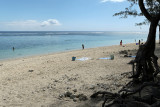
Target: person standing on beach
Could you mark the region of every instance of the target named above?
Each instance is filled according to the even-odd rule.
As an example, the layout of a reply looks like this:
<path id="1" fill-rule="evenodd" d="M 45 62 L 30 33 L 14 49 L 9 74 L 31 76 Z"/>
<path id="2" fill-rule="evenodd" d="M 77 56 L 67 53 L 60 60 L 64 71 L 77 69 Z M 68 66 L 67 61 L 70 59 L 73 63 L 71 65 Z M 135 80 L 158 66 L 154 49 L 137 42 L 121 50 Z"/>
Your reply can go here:
<path id="1" fill-rule="evenodd" d="M 141 43 L 140 39 L 139 42 L 139 48 L 141 44 Z"/>
<path id="2" fill-rule="evenodd" d="M 122 47 L 122 41 L 121 39 L 120 44 Z"/>
<path id="3" fill-rule="evenodd" d="M 139 39 L 139 44 L 140 46 L 141 42 Z"/>
<path id="4" fill-rule="evenodd" d="M 84 44 L 82 44 L 82 49 L 84 49 Z"/>
<path id="5" fill-rule="evenodd" d="M 15 49 L 13 46 L 12 50 L 14 51 Z"/>

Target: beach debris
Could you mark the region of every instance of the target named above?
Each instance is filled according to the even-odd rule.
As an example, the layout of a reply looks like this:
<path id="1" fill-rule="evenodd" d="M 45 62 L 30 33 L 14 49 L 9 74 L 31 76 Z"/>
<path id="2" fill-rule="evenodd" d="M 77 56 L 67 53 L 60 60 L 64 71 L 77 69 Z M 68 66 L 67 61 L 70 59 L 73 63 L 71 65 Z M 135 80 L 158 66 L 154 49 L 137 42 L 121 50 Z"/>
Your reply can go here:
<path id="1" fill-rule="evenodd" d="M 35 70 L 28 70 L 28 72 L 33 72 Z"/>
<path id="2" fill-rule="evenodd" d="M 76 81 L 78 79 L 76 77 L 72 77 L 67 80 L 69 81 Z"/>
<path id="3" fill-rule="evenodd" d="M 72 91 L 76 93 L 77 91 L 77 89 L 75 89 Z"/>
<path id="4" fill-rule="evenodd" d="M 72 100 L 75 102 L 77 102 L 77 100 L 75 99 Z"/>
<path id="5" fill-rule="evenodd" d="M 118 53 L 120 54 L 128 54 L 127 50 L 123 50 Z"/>
<path id="6" fill-rule="evenodd" d="M 60 82 L 58 80 L 54 80 L 54 82 Z"/>
<path id="7" fill-rule="evenodd" d="M 59 97 L 60 98 L 62 98 L 66 96 L 64 94 L 60 94 Z"/>
<path id="8" fill-rule="evenodd" d="M 0 64 L 0 66 L 3 66 L 3 64 Z"/>
<path id="9" fill-rule="evenodd" d="M 130 55 L 131 56 L 132 55 L 136 55 L 137 49 L 133 50 L 125 50 L 119 51 L 119 54 Z"/>
<path id="10" fill-rule="evenodd" d="M 67 87 L 67 91 L 69 89 L 71 89 L 71 87 Z"/>
<path id="11" fill-rule="evenodd" d="M 79 99 L 80 101 L 84 101 L 88 100 L 87 96 L 83 94 L 79 94 L 78 97 L 79 95 Z"/>
<path id="12" fill-rule="evenodd" d="M 75 94 L 71 93 L 73 92 L 67 91 L 63 94 L 59 94 L 59 98 L 61 99 L 64 98 L 68 98 L 73 99 L 74 102 L 77 102 L 79 100 L 80 101 L 84 101 L 88 100 L 87 96 L 83 94 L 77 94 L 73 93 Z M 77 92 L 77 89 L 72 90 L 75 92 Z"/>
<path id="13" fill-rule="evenodd" d="M 110 88 L 108 84 L 100 83 L 97 84 L 98 87 L 103 89 L 106 90 Z"/>
<path id="14" fill-rule="evenodd" d="M 47 89 L 52 89 L 54 84 L 49 84 L 47 87 Z"/>
<path id="15" fill-rule="evenodd" d="M 135 58 L 136 52 L 136 50 L 123 50 L 119 52 L 119 54 L 123 54 L 125 58 L 126 57 L 130 57 Z"/>
<path id="16" fill-rule="evenodd" d="M 69 97 L 73 94 L 72 93 L 68 91 L 64 94 L 66 96 L 64 97 Z"/>
<path id="17" fill-rule="evenodd" d="M 94 90 L 95 89 L 95 85 L 91 85 L 90 84 L 89 89 Z"/>
<path id="18" fill-rule="evenodd" d="M 70 96 L 70 99 L 74 99 L 77 98 L 77 95 L 74 95 L 74 94 Z"/>
<path id="19" fill-rule="evenodd" d="M 67 82 L 79 80 L 77 79 L 80 78 L 79 75 L 76 74 L 76 75 L 67 76 L 66 74 L 61 77 L 63 78 L 59 80 L 63 80 L 61 81 L 66 80 L 67 80 Z"/>

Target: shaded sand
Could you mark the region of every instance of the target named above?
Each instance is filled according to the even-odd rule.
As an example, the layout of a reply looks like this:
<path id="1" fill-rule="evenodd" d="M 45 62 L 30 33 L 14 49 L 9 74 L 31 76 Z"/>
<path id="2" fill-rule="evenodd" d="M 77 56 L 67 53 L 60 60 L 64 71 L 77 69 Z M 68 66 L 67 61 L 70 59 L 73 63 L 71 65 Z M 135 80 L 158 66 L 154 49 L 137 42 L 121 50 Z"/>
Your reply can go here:
<path id="1" fill-rule="evenodd" d="M 114 46 L 95 48 L 59 53 L 47 55 L 30 57 L 10 60 L 0 61 L 0 106 L 13 107 L 92 107 L 101 106 L 102 102 L 94 101 L 91 100 L 90 97 L 94 92 L 101 90 L 105 90 L 115 92 L 128 82 L 125 73 L 131 71 L 132 67 L 126 63 L 133 59 L 128 57 L 124 58 L 122 54 L 119 54 L 119 51 L 124 50 L 134 50 L 138 48 L 138 46 L 134 44 L 128 44 L 124 47 L 120 46 Z M 78 59 L 84 57 L 92 58 L 85 61 L 71 61 L 73 55 Z M 98 59 L 104 57 L 108 57 L 114 54 L 114 60 Z"/>

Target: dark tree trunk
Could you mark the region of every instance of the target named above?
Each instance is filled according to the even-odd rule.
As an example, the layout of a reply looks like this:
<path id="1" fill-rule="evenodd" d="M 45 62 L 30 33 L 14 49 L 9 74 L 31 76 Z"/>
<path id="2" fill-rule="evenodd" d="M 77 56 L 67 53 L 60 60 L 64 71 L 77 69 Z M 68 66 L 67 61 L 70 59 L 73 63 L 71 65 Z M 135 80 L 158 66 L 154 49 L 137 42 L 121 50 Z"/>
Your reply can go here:
<path id="1" fill-rule="evenodd" d="M 149 49 L 147 49 L 150 54 L 151 51 L 154 55 L 155 47 L 156 33 L 156 29 L 158 25 L 158 21 L 160 20 L 153 19 L 151 22 L 148 36 L 146 43 L 143 45 L 147 46 L 145 47 Z"/>
<path id="2" fill-rule="evenodd" d="M 133 81 L 131 81 L 125 86 L 117 93 L 104 92 L 100 91 L 92 95 L 91 98 L 94 98 L 100 94 L 102 94 L 104 98 L 105 99 L 103 105 L 102 103 L 102 107 L 122 107 L 120 106 L 127 107 L 152 107 L 160 107 L 160 105 L 159 101 L 160 101 L 159 97 L 160 96 L 156 97 L 158 93 L 153 92 L 150 91 L 154 89 L 148 90 L 148 89 L 143 92 L 142 93 L 151 92 L 150 94 L 147 94 L 147 96 L 142 95 L 141 97 L 141 92 L 144 87 L 149 86 L 156 86 L 159 93 L 160 81 L 156 82 L 154 80 L 156 79 L 155 78 L 159 72 L 159 67 L 157 62 L 158 58 L 155 54 L 156 36 L 156 29 L 158 25 L 158 23 L 160 19 L 160 11 L 157 15 L 151 16 L 148 12 L 144 5 L 144 0 L 138 0 L 139 6 L 144 16 L 150 21 L 150 25 L 148 37 L 146 42 L 145 43 L 145 44 L 139 46 L 139 50 L 137 52 L 136 58 L 129 63 L 132 64 L 133 64 L 133 75 L 131 76 L 133 79 Z M 142 84 L 138 89 L 137 86 L 141 84 L 135 84 L 135 82 L 139 82 L 139 81 L 143 83 L 144 82 L 146 83 Z M 134 74 L 134 70 L 136 64 L 136 71 Z M 147 81 L 153 81 L 155 82 L 145 82 Z M 110 100 L 110 104 L 106 105 Z M 160 24 L 159 26 L 159 33 L 160 31 Z M 135 96 L 139 94 L 139 96 L 137 97 Z M 155 93 L 155 97 L 154 95 L 153 93 Z M 143 98 L 143 97 L 144 96 L 146 98 Z M 160 33 L 159 36 L 160 38 Z"/>
<path id="3" fill-rule="evenodd" d="M 148 37 L 146 42 L 144 43 L 146 44 L 140 45 L 140 46 L 136 56 L 135 60 L 131 61 L 130 64 L 133 64 L 133 76 L 130 76 L 134 79 L 125 86 L 117 93 L 102 92 L 100 91 L 92 95 L 91 97 L 94 98 L 99 94 L 101 94 L 104 96 L 104 100 L 105 99 L 103 104 L 102 107 L 118 107 L 122 106 L 129 107 L 153 107 L 160 107 L 159 99 L 159 95 L 157 98 L 155 95 L 155 98 L 153 92 L 150 93 L 152 94 L 147 95 L 147 101 L 146 99 L 146 95 L 145 98 L 142 98 L 141 94 L 141 90 L 146 86 L 157 86 L 159 90 L 160 84 L 160 82 L 156 82 L 154 80 L 156 76 L 159 72 L 159 67 L 157 62 L 158 58 L 154 53 L 155 52 L 156 30 L 158 23 L 160 19 L 160 12 L 156 14 L 158 15 L 151 16 L 148 12 L 144 5 L 144 1 L 146 0 L 138 0 L 139 6 L 144 16 L 150 21 L 150 25 Z M 134 80 L 137 80 L 142 82 L 146 82 L 145 84 L 142 84 L 142 86 L 138 88 L 137 88 Z M 134 66 L 136 62 L 136 71 L 134 74 Z M 108 103 L 108 101 L 112 101 L 112 103 L 105 106 L 106 103 Z M 146 84 L 147 82 L 145 81 L 153 81 L 155 82 L 148 82 L 148 85 Z M 134 96 L 139 93 L 139 97 Z M 160 24 L 159 26 L 159 33 L 160 31 Z M 149 93 L 150 90 L 147 89 Z M 137 84 L 137 86 L 139 85 L 141 84 Z M 156 91 L 159 92 L 159 91 L 160 90 Z M 130 98 L 128 97 L 131 96 Z M 128 86 L 128 90 L 127 88 Z"/>
<path id="4" fill-rule="evenodd" d="M 160 20 L 152 19 L 151 21 L 148 37 L 146 43 L 143 45 L 141 45 L 138 51 L 134 62 L 136 63 L 136 74 L 132 76 L 135 79 L 141 79 L 143 81 L 149 81 L 154 80 L 154 78 L 157 74 L 159 72 L 159 68 L 157 63 L 158 57 L 154 55 L 155 47 L 156 33 L 156 29 L 158 25 L 158 21 Z"/>
<path id="5" fill-rule="evenodd" d="M 158 57 L 154 55 L 155 48 L 156 31 L 156 29 L 158 25 L 158 23 L 160 19 L 160 14 L 157 15 L 159 16 L 154 17 L 149 14 L 144 5 L 144 0 L 139 0 L 139 6 L 141 10 L 144 15 L 150 22 L 150 27 L 148 36 L 147 40 L 145 44 L 140 46 L 135 59 L 134 61 L 136 64 L 136 74 L 132 76 L 133 78 L 144 81 L 149 81 L 154 80 L 154 78 L 159 72 L 158 62 L 157 64 Z"/>
<path id="6" fill-rule="evenodd" d="M 160 43 L 160 24 L 159 26 L 159 45 Z"/>

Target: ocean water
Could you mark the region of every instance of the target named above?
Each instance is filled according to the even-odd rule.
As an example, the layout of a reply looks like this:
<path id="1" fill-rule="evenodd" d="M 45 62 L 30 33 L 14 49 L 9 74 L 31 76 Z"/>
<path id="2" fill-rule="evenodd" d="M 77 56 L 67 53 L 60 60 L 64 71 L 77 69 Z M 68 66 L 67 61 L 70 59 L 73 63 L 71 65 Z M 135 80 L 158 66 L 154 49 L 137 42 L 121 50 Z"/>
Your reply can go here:
<path id="1" fill-rule="evenodd" d="M 0 34 L 0 60 L 9 59 L 28 56 L 46 54 L 58 52 L 62 52 L 71 50 L 75 50 L 82 49 L 82 44 L 84 44 L 85 48 L 90 48 L 106 46 L 115 45 L 119 45 L 120 41 L 121 40 L 122 40 L 124 44 L 129 43 L 134 43 L 139 41 L 137 40 L 141 40 L 146 41 L 147 37 L 147 33 L 145 32 L 109 32 L 83 31 L 84 32 L 76 31 L 1 31 Z M 12 47 L 13 48 L 14 46 L 15 50 L 13 51 Z"/>

